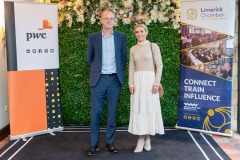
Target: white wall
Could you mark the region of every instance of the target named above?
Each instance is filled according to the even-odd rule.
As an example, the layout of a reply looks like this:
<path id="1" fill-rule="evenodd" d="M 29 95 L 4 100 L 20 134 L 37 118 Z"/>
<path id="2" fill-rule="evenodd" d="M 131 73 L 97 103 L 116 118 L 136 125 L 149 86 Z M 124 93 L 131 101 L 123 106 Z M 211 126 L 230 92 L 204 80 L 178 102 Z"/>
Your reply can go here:
<path id="1" fill-rule="evenodd" d="M 9 116 L 8 105 L 7 80 L 7 59 L 5 51 L 4 28 L 4 15 L 3 4 L 3 0 L 0 0 L 0 129 L 1 129 L 9 124 Z"/>
<path id="2" fill-rule="evenodd" d="M 2 41 L 2 39 L 4 34 L 3 32 L 3 28 L 4 27 L 0 26 L 0 129 L 1 129 L 9 124 L 9 114 L 8 107 L 7 84 L 7 61 L 6 63 L 7 58 L 6 56 L 4 44 L 6 42 Z M 1 26 L 1 22 L 0 24 Z"/>
<path id="3" fill-rule="evenodd" d="M 238 22 L 239 24 L 238 20 L 239 10 L 238 6 L 239 0 L 237 0 L 236 3 L 236 8 L 235 31 L 235 37 L 234 41 L 235 53 L 233 56 L 233 66 L 232 85 L 232 111 L 231 115 L 232 121 L 232 130 L 234 131 L 238 131 L 238 118 L 239 120 L 238 111 L 238 105 L 239 101 L 238 96 L 239 92 L 238 94 L 238 81 L 239 81 L 238 76 L 239 78 L 238 71 L 238 63 L 240 63 L 239 61 L 238 52 L 239 48 L 238 47 L 239 42 L 238 41 L 238 31 L 239 29 Z"/>

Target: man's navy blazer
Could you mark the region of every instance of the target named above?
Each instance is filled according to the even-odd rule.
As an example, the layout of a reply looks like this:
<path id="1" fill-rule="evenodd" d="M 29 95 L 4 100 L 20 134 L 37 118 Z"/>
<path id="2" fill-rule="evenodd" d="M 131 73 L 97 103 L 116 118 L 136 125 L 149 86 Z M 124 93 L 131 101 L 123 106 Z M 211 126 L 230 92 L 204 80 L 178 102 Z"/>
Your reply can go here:
<path id="1" fill-rule="evenodd" d="M 99 79 L 101 74 L 102 64 L 102 31 L 100 31 L 89 36 L 88 41 L 87 60 L 88 63 L 90 67 L 90 79 L 89 83 L 91 87 L 94 87 L 97 83 Z M 116 69 L 118 78 L 120 83 L 123 85 L 124 83 L 124 71 L 126 64 L 127 59 L 127 55 L 126 36 L 122 33 L 117 31 L 113 31 L 115 48 L 115 49 Z"/>

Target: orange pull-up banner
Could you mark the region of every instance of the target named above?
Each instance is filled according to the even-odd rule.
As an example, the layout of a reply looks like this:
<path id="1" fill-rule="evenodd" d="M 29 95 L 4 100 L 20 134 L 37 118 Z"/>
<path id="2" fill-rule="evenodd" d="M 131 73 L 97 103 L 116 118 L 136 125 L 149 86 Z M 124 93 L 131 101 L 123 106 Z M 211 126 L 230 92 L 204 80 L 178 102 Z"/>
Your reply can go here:
<path id="1" fill-rule="evenodd" d="M 58 16 L 57 5 L 53 4 L 33 3 L 16 2 L 10 1 L 4 1 L 5 13 L 5 17 L 7 48 L 8 81 L 9 102 L 10 122 L 10 140 L 12 140 L 63 130 L 62 123 L 60 100 L 59 79 L 59 64 L 58 41 Z"/>

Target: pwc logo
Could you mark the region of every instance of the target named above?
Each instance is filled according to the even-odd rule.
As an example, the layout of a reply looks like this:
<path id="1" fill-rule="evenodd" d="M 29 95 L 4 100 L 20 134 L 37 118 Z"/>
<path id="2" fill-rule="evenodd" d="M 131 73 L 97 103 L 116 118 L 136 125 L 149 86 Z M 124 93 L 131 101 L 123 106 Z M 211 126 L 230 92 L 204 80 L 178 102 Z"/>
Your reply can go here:
<path id="1" fill-rule="evenodd" d="M 26 39 L 27 37 L 26 41 L 29 41 L 33 39 L 38 39 L 42 38 L 40 39 L 45 39 L 47 38 L 47 34 L 45 33 L 26 33 Z M 38 28 L 38 30 L 52 29 L 53 27 L 51 22 L 45 19 L 43 19 L 42 22 L 42 28 Z"/>
<path id="2" fill-rule="evenodd" d="M 52 23 L 49 21 L 45 19 L 42 21 L 43 28 L 38 28 L 38 30 L 51 29 L 53 28 Z"/>

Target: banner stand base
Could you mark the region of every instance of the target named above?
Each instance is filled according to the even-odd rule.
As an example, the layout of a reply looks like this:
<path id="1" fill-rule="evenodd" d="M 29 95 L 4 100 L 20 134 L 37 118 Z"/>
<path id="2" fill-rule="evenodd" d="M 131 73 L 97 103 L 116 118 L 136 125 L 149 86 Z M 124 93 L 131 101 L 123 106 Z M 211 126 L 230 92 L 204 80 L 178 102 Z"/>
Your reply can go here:
<path id="1" fill-rule="evenodd" d="M 232 137 L 233 136 L 233 132 L 231 130 L 231 134 L 222 133 L 218 132 L 209 131 L 197 129 L 185 127 L 179 126 L 176 125 L 175 128 L 185 130 L 193 131 L 209 134 L 219 135 L 223 136 Z"/>
<path id="2" fill-rule="evenodd" d="M 45 130 L 37 132 L 30 133 L 28 134 L 24 134 L 16 136 L 11 136 L 10 134 L 10 142 L 12 140 L 25 139 L 27 137 L 31 137 L 44 134 L 51 134 L 52 136 L 53 132 L 62 131 L 63 129 L 63 127 L 59 127 L 61 128 L 49 129 L 51 130 Z"/>

